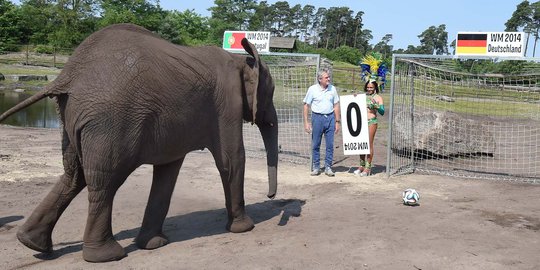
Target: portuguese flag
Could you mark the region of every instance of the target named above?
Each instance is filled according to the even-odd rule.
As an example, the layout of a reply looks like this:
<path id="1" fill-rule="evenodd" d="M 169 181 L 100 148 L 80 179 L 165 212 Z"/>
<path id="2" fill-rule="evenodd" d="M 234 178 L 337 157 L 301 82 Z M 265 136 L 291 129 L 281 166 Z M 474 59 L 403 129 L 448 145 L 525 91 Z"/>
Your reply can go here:
<path id="1" fill-rule="evenodd" d="M 225 32 L 223 42 L 223 48 L 226 49 L 243 49 L 243 46 L 241 45 L 241 41 L 245 36 L 245 32 Z"/>
<path id="2" fill-rule="evenodd" d="M 487 54 L 487 34 L 481 33 L 476 34 L 474 33 L 467 34 L 463 33 L 459 34 L 458 32 L 457 45 L 457 54 Z"/>

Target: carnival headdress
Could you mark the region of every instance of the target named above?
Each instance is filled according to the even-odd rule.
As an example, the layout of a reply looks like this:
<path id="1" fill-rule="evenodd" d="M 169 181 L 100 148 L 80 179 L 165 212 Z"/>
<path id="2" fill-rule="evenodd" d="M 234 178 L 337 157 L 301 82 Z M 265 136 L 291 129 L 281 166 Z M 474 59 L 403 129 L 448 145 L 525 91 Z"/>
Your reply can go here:
<path id="1" fill-rule="evenodd" d="M 388 70 L 385 64 L 382 63 L 382 58 L 380 54 L 373 51 L 371 54 L 365 56 L 360 63 L 362 80 L 366 82 L 372 82 L 374 81 L 378 83 L 380 87 L 380 89 L 384 89 L 384 87 L 386 80 L 386 74 Z"/>

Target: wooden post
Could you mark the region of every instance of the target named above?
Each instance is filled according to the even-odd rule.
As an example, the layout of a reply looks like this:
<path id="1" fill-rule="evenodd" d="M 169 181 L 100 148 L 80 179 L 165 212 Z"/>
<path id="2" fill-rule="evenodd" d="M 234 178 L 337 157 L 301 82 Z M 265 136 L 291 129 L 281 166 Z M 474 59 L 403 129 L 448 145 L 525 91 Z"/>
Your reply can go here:
<path id="1" fill-rule="evenodd" d="M 355 88 L 355 71 L 354 68 L 351 70 L 352 74 L 352 88 Z M 355 90 L 357 89 L 353 89 Z"/>
<path id="2" fill-rule="evenodd" d="M 29 65 L 29 46 L 27 43 L 26 48 L 26 65 Z"/>

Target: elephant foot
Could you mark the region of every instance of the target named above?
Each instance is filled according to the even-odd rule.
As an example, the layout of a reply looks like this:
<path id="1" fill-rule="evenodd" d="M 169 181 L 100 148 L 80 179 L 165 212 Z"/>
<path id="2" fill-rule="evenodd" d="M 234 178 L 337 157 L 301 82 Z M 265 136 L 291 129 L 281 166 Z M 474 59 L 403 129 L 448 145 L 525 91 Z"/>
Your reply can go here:
<path id="1" fill-rule="evenodd" d="M 39 252 L 48 253 L 52 252 L 52 241 L 51 234 L 46 231 L 35 229 L 30 229 L 24 225 L 17 231 L 17 237 L 19 241 L 27 247 L 34 250 Z"/>
<path id="2" fill-rule="evenodd" d="M 254 223 L 252 220 L 249 216 L 245 216 L 242 218 L 236 219 L 231 222 L 231 223 L 227 225 L 227 230 L 234 233 L 240 233 L 252 230 L 254 227 Z"/>
<path id="3" fill-rule="evenodd" d="M 113 239 L 108 239 L 105 243 L 99 244 L 91 244 L 83 243 L 83 257 L 85 261 L 92 262 L 106 262 L 119 260 L 126 256 L 124 249 L 118 243 L 118 242 Z"/>
<path id="4" fill-rule="evenodd" d="M 139 248 L 144 249 L 155 249 L 163 246 L 169 243 L 168 239 L 164 234 L 160 233 L 159 234 L 150 236 L 139 235 L 136 239 L 136 244 Z"/>

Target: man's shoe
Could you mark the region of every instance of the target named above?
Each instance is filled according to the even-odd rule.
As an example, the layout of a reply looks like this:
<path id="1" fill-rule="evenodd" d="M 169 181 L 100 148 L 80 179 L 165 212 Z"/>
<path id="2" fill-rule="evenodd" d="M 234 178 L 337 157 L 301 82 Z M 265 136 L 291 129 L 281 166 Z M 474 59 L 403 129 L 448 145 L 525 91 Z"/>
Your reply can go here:
<path id="1" fill-rule="evenodd" d="M 325 173 L 326 175 L 331 177 L 335 176 L 335 174 L 330 167 L 329 167 L 325 169 Z"/>
<path id="2" fill-rule="evenodd" d="M 314 169 L 311 173 L 310 175 L 312 176 L 316 176 L 320 174 L 320 170 L 318 169 Z"/>

